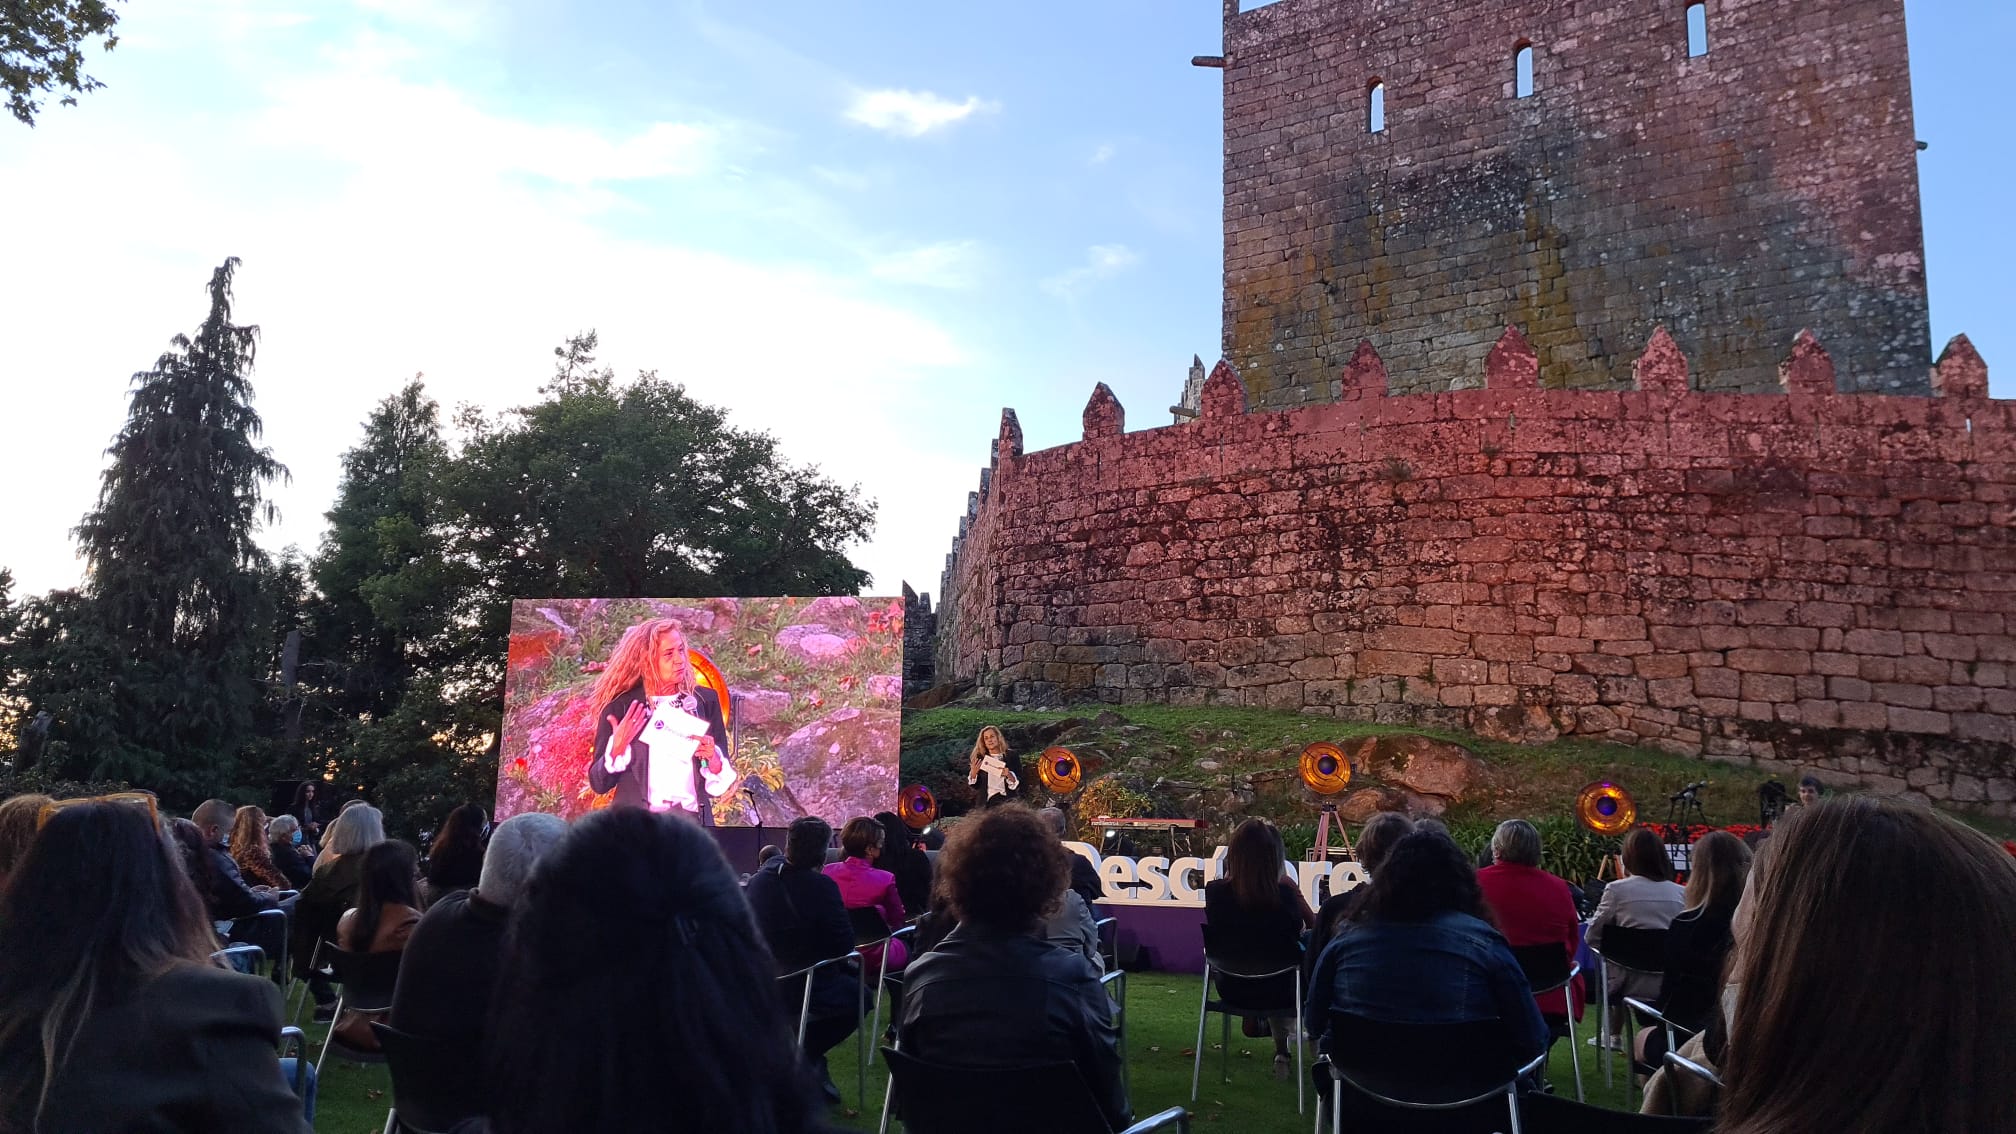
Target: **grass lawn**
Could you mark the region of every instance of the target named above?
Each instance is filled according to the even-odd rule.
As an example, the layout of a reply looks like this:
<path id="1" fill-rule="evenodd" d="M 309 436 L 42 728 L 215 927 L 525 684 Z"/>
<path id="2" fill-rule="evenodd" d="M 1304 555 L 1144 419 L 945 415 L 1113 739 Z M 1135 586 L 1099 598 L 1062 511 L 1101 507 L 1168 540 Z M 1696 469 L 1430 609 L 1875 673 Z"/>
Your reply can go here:
<path id="1" fill-rule="evenodd" d="M 1205 1047 L 1205 1067 L 1197 1103 L 1188 1102 L 1200 995 L 1199 978 L 1188 974 L 1129 973 L 1127 1032 L 1132 1098 L 1138 1116 L 1174 1105 L 1192 1106 L 1198 1125 L 1259 1134 L 1309 1131 L 1314 1115 L 1297 1116 L 1294 1082 L 1278 1082 L 1272 1077 L 1271 1040 L 1243 1038 L 1234 1024 L 1229 1084 L 1217 1079 L 1219 1020 L 1211 1019 Z M 325 1066 L 319 1097 L 316 1129 L 324 1134 L 379 1134 L 390 1104 L 389 1077 L 382 1066 L 346 1066 L 333 1059 Z M 878 1058 L 869 1069 L 866 1103 L 856 1097 L 855 1048 L 851 1040 L 833 1051 L 830 1065 L 846 1101 L 834 1111 L 835 1124 L 847 1129 L 874 1130 L 878 1119 L 886 1080 Z M 1604 1090 L 1595 1048 L 1582 1047 L 1584 1081 L 1590 1103 L 1622 1108 L 1622 1079 L 1614 1089 Z M 1573 1097 L 1573 1078 L 1566 1042 L 1556 1044 L 1549 1073 L 1558 1092 Z M 1593 1017 L 1577 1027 L 1584 1041 L 1594 1028 Z M 310 1033 L 319 1040 L 320 1026 Z"/>

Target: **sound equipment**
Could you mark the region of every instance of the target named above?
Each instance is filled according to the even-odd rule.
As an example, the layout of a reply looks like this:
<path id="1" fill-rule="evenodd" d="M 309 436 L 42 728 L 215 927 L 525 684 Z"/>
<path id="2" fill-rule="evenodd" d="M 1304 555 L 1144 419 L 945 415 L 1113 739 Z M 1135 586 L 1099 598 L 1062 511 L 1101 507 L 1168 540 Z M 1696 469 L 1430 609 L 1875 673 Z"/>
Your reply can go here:
<path id="1" fill-rule="evenodd" d="M 1177 833 L 1181 831 L 1193 834 L 1204 827 L 1204 822 L 1194 819 L 1139 817 L 1121 818 L 1103 816 L 1090 819 L 1089 825 L 1100 834 L 1102 845 L 1117 838 L 1124 838 L 1126 832 L 1158 833 L 1162 836 L 1171 858 L 1178 857 Z"/>
<path id="2" fill-rule="evenodd" d="M 932 792 L 922 784 L 913 784 L 905 787 L 899 792 L 897 812 L 907 827 L 920 831 L 929 826 L 937 818 L 937 805 Z"/>
<path id="3" fill-rule="evenodd" d="M 1062 747 L 1050 747 L 1039 756 L 1038 771 L 1039 779 L 1045 788 L 1054 794 L 1063 795 L 1076 790 L 1080 784 L 1082 772 L 1079 760 L 1070 749 Z"/>
<path id="4" fill-rule="evenodd" d="M 1637 812 L 1634 800 L 1622 787 L 1606 781 L 1588 783 L 1578 794 L 1576 805 L 1576 815 L 1579 822 L 1590 831 L 1604 835 L 1617 835 L 1629 830 L 1637 821 Z"/>

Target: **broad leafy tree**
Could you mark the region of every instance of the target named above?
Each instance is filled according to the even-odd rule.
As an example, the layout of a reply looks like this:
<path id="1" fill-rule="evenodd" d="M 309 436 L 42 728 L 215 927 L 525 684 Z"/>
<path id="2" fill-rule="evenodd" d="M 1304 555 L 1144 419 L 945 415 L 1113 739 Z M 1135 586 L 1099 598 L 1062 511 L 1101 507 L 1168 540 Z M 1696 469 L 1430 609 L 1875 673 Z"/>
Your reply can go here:
<path id="1" fill-rule="evenodd" d="M 101 88 L 103 84 L 83 72 L 83 50 L 92 39 L 102 37 L 101 46 L 109 52 L 116 44 L 117 13 L 107 0 L 0 0 L 0 93 L 4 93 L 8 111 L 20 122 L 32 127 L 48 93 L 58 92 L 62 105 L 75 105 L 77 94 Z"/>

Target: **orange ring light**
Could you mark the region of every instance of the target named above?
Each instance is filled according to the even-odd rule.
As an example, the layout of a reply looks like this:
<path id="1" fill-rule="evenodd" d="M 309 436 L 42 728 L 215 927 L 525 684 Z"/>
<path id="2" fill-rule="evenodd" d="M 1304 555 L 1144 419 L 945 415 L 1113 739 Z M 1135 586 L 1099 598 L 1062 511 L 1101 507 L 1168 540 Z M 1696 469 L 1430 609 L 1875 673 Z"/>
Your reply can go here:
<path id="1" fill-rule="evenodd" d="M 1589 783 L 1579 792 L 1576 803 L 1576 815 L 1579 822 L 1590 831 L 1604 835 L 1617 835 L 1629 830 L 1636 823 L 1637 815 L 1635 803 L 1629 793 L 1615 784 L 1605 781 Z"/>
<path id="2" fill-rule="evenodd" d="M 708 688 L 715 692 L 722 712 L 724 728 L 729 729 L 732 738 L 733 721 L 731 697 L 725 677 L 706 654 L 689 646 L 689 661 L 696 685 Z"/>
<path id="3" fill-rule="evenodd" d="M 1334 795 L 1342 791 L 1349 783 L 1352 775 L 1349 759 L 1337 744 L 1320 740 L 1305 747 L 1300 756 L 1300 775 L 1303 782 L 1311 791 L 1324 796 Z"/>
<path id="4" fill-rule="evenodd" d="M 937 816 L 937 805 L 932 792 L 922 784 L 911 784 L 899 792 L 897 813 L 911 830 L 921 830 L 930 825 Z"/>
<path id="5" fill-rule="evenodd" d="M 1062 747 L 1052 747 L 1045 750 L 1039 758 L 1038 771 L 1039 778 L 1045 788 L 1055 794 L 1067 794 L 1077 789 L 1081 781 L 1082 769 L 1079 760 L 1070 749 Z"/>

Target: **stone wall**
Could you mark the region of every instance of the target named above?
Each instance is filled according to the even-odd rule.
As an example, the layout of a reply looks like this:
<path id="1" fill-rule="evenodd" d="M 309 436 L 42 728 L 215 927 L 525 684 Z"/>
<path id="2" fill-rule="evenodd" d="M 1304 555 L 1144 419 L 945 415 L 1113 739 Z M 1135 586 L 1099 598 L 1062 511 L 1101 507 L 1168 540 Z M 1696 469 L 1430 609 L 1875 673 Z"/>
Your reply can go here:
<path id="1" fill-rule="evenodd" d="M 1420 391 L 1433 373 L 1475 372 L 1505 325 L 1522 326 L 1539 356 L 1542 385 L 1629 388 L 1631 363 L 1656 324 L 1665 326 L 1713 390 L 1771 391 L 1784 344 L 1809 325 L 1842 362 L 1847 389 L 1922 395 L 1930 344 L 1903 0 L 1717 0 L 1709 5 L 1708 54 L 1690 58 L 1683 0 L 1350 0 L 1283 0 L 1246 12 L 1226 0 L 1224 57 L 1225 289 L 1222 350 L 1264 408 L 1330 402 L 1352 346 L 1370 339 L 1407 393 Z M 1533 48 L 1535 92 L 1515 98 L 1515 52 Z M 1372 83 L 1383 89 L 1385 130 L 1367 128 Z"/>
<path id="2" fill-rule="evenodd" d="M 1802 334 L 1778 370 L 1778 394 L 1727 394 L 1691 390 L 1687 358 L 1661 330 L 1636 362 L 1634 391 L 1540 389 L 1538 355 L 1517 331 L 1506 331 L 1487 356 L 1480 388 L 1392 397 L 1381 357 L 1363 343 L 1341 375 L 1337 404 L 1249 415 L 1242 381 L 1222 362 L 1201 391 L 1199 421 L 1131 433 L 1113 432 L 1119 406 L 1102 386 L 1088 406 L 1085 441 L 1025 455 L 1013 411 L 1006 412 L 992 467 L 961 526 L 938 606 L 937 680 L 972 680 L 1004 701 L 1254 705 L 1360 720 L 1433 723 L 1528 740 L 1570 734 L 1651 744 L 1677 752 L 1821 769 L 1831 778 L 2011 812 L 2016 778 L 2016 402 L 1987 398 L 1986 366 L 1960 337 L 1932 373 L 1933 397 L 1838 394 L 1832 359 L 1813 336 Z"/>

